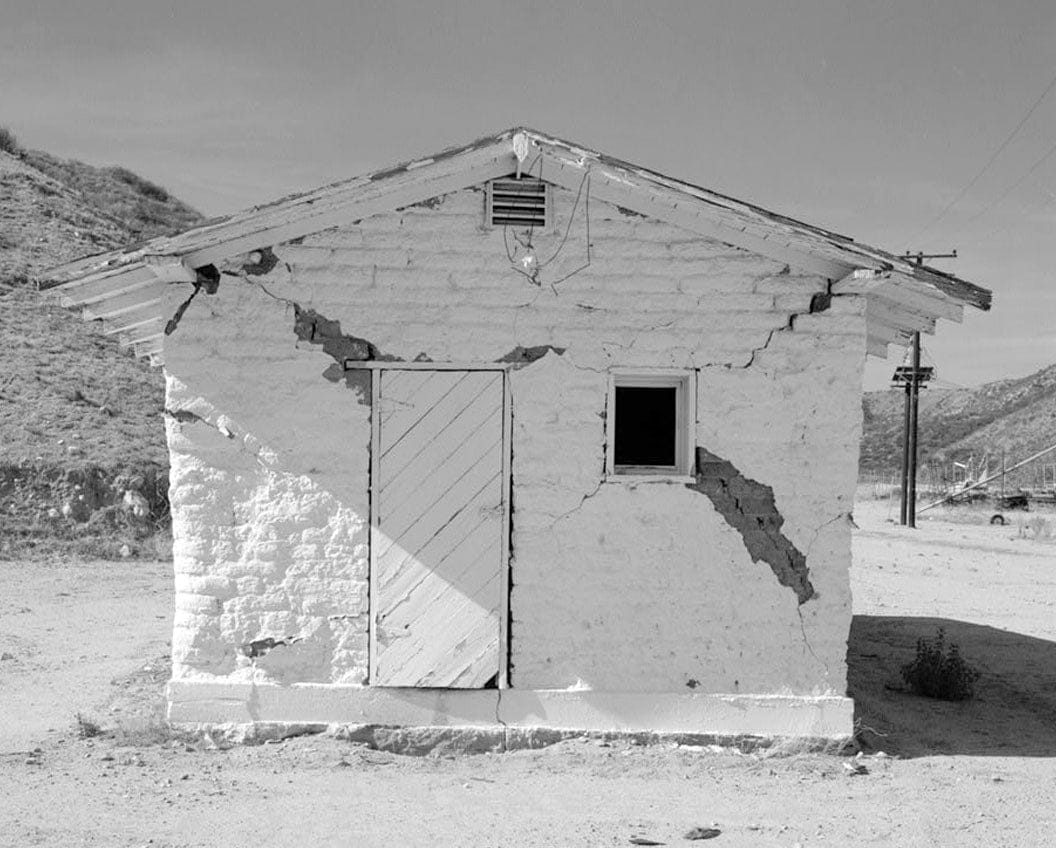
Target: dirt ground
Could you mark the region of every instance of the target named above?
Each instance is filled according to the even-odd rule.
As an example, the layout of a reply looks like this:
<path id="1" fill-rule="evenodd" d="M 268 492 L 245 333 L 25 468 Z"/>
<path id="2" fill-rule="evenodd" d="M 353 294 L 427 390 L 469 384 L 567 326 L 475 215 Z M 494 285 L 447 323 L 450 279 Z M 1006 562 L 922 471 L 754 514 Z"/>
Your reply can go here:
<path id="1" fill-rule="evenodd" d="M 945 845 L 1036 846 L 1056 844 L 1056 545 L 1017 525 L 990 526 L 986 514 L 952 510 L 922 519 L 916 531 L 892 526 L 888 501 L 859 503 L 852 578 L 856 613 L 849 646 L 850 690 L 856 701 L 863 756 L 802 753 L 789 746 L 753 755 L 722 749 L 570 741 L 542 750 L 470 756 L 443 754 L 414 758 L 375 751 L 327 736 L 301 737 L 278 744 L 227 748 L 208 739 L 175 740 L 156 720 L 167 670 L 166 652 L 172 600 L 170 566 L 164 563 L 4 564 L 0 571 L 0 821 L 0 846 L 432 846 L 681 845 L 692 828 L 716 828 L 716 846 Z M 940 624 L 982 674 L 975 699 L 955 705 L 898 692 L 900 666 L 912 658 L 917 636 L 932 637 Z M 77 712 L 106 732 L 81 739 L 74 718 Z"/>

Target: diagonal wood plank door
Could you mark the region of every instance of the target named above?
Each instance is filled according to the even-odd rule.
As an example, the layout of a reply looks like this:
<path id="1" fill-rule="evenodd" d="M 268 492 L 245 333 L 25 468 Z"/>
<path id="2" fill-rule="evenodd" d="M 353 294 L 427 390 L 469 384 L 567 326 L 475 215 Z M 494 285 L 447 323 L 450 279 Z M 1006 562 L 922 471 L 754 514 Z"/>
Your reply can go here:
<path id="1" fill-rule="evenodd" d="M 385 686 L 481 688 L 498 673 L 504 524 L 503 435 L 503 372 L 487 371 L 391 370 L 381 370 L 378 401 L 379 416 L 372 551 L 373 684 Z"/>

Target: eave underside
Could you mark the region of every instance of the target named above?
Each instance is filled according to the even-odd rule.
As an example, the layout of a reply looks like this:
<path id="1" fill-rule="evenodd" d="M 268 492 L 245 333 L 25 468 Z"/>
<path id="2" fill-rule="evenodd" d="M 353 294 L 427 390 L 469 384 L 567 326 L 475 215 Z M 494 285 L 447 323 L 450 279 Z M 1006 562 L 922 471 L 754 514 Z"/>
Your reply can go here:
<path id="1" fill-rule="evenodd" d="M 196 282 L 196 269 L 253 251 L 399 209 L 524 169 L 570 191 L 577 191 L 589 180 L 591 196 L 713 239 L 782 262 L 796 270 L 829 279 L 832 294 L 858 294 L 867 297 L 868 354 L 886 357 L 888 344 L 905 345 L 914 331 L 933 333 L 937 319 L 962 320 L 963 304 L 989 309 L 990 292 L 954 277 L 794 220 L 529 130 L 511 130 L 468 145 L 212 221 L 177 236 L 158 238 L 134 248 L 87 258 L 52 270 L 46 289 L 54 288 L 64 306 L 81 308 L 85 320 L 103 320 L 105 331 L 156 363 L 161 360 L 164 336 L 161 304 L 166 285 Z M 510 140 L 518 132 L 530 140 L 528 156 L 519 165 Z"/>

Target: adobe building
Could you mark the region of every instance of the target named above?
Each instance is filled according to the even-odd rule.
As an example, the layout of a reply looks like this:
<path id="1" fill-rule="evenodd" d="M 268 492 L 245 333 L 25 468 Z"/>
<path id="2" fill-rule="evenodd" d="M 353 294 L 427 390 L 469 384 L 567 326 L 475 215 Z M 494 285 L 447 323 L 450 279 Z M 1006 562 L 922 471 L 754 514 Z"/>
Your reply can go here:
<path id="1" fill-rule="evenodd" d="M 991 293 L 959 279 L 829 232 L 528 129 L 513 129 L 461 147 L 203 224 L 182 234 L 66 265 L 50 274 L 62 301 L 165 368 L 176 593 L 169 717 L 175 722 L 339 724 L 515 730 L 608 731 L 840 738 L 852 733 L 853 703 L 847 696 L 846 652 L 850 619 L 851 513 L 856 482 L 864 362 L 944 319 L 960 321 L 964 305 L 988 310 Z"/>

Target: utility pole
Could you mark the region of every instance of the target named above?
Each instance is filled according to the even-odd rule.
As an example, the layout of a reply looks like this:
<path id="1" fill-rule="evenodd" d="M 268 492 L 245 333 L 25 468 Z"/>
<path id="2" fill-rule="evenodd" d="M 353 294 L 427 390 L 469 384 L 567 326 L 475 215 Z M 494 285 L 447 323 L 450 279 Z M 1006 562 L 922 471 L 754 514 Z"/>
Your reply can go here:
<path id="1" fill-rule="evenodd" d="M 911 366 L 898 366 L 893 376 L 894 386 L 904 385 L 905 392 L 903 446 L 901 481 L 900 525 L 915 528 L 916 510 L 917 445 L 918 423 L 918 402 L 920 389 L 933 375 L 934 368 L 920 366 L 920 332 L 913 332 L 911 343 Z M 918 266 L 923 266 L 924 259 L 947 258 L 957 258 L 957 252 L 955 248 L 951 253 L 943 254 L 906 253 L 902 258 L 913 259 Z"/>

